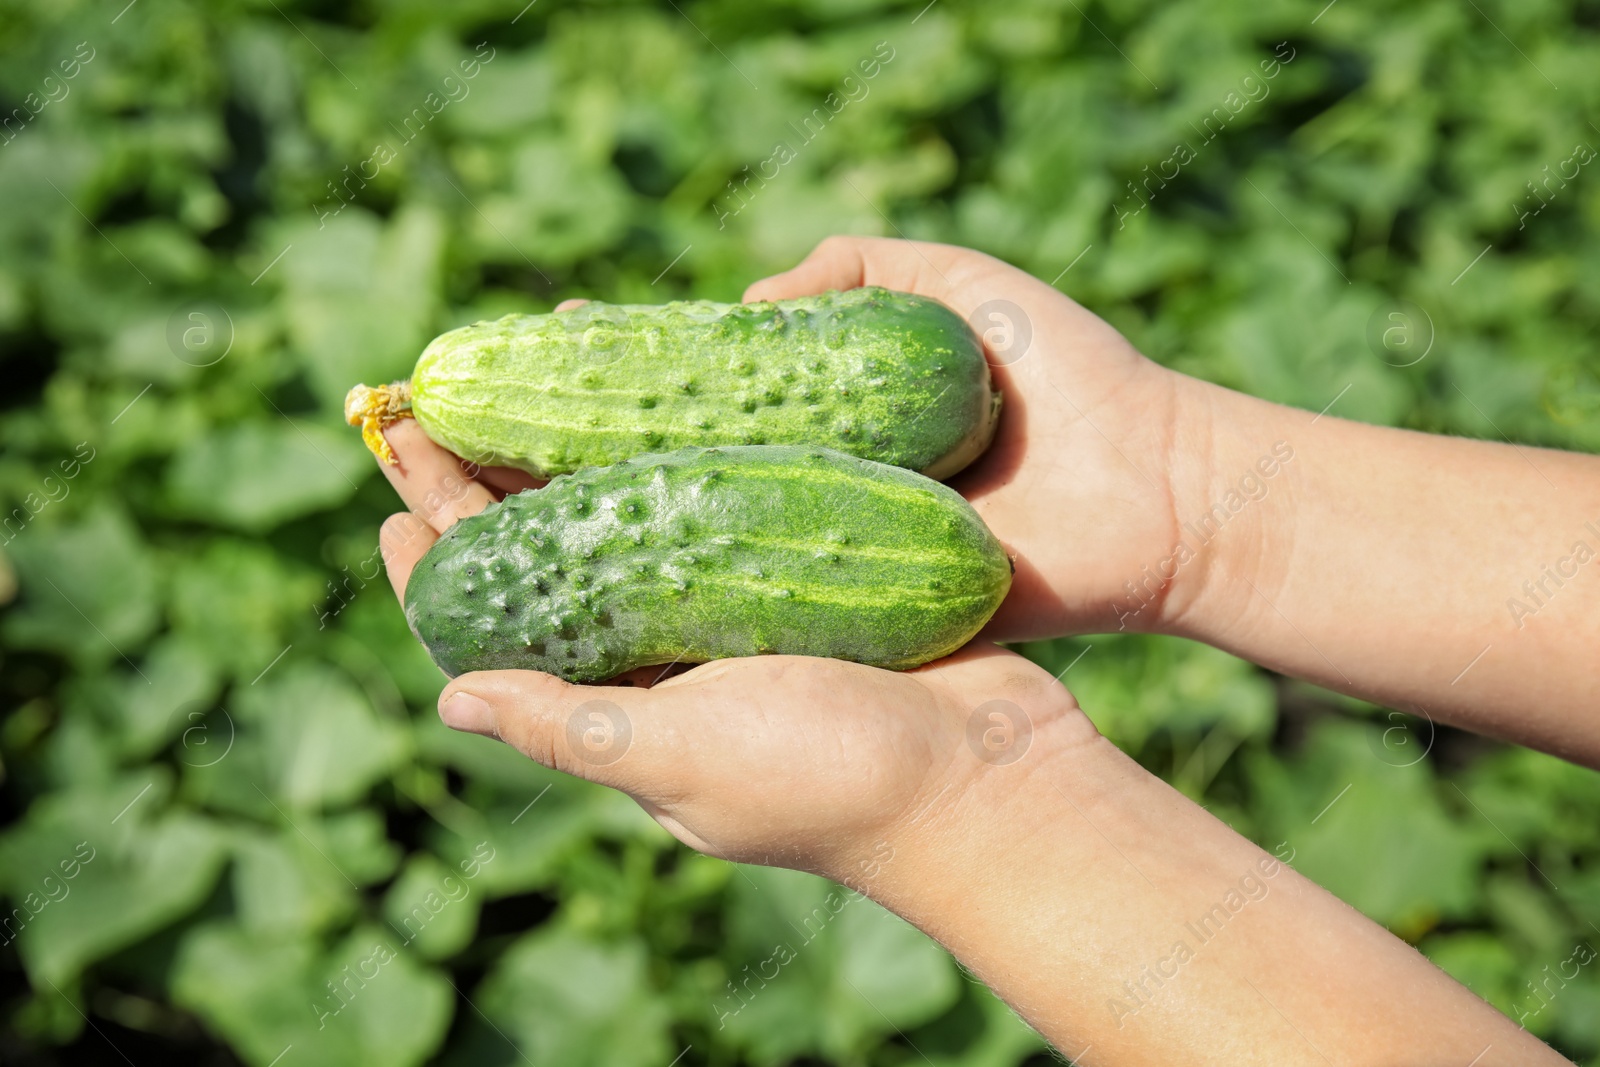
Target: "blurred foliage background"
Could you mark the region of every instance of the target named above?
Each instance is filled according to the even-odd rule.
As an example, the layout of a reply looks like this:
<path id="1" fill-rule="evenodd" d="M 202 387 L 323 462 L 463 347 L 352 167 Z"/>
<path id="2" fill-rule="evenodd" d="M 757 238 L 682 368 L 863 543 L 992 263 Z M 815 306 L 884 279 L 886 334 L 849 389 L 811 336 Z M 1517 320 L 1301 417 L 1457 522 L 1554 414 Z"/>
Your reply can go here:
<path id="1" fill-rule="evenodd" d="M 1041 1043 L 917 931 L 809 876 L 727 865 L 683 851 L 622 797 L 551 774 L 480 738 L 449 735 L 433 712 L 441 677 L 413 642 L 377 568 L 375 528 L 398 505 L 338 412 L 347 386 L 399 377 L 437 331 L 576 295 L 651 303 L 685 295 L 727 299 L 837 230 L 947 240 L 992 252 L 1058 284 L 1166 364 L 1279 402 L 1420 429 L 1575 448 L 1599 447 L 1600 215 L 1600 8 L 1593 1 L 1007 0 L 608 3 L 375 0 L 153 2 L 0 2 L 0 553 L 3 796 L 0 1056 L 6 1063 L 489 1064 L 1014 1064 L 1045 1061 Z M 1600 1064 L 1600 968 L 1587 963 L 1600 936 L 1600 790 L 1592 773 L 1283 680 L 1214 650 L 1177 640 L 1122 636 L 1065 640 L 1024 649 L 1064 678 L 1102 728 L 1148 766 L 1383 924 L 1575 1059 Z M 796 957 L 744 1004 L 729 993 L 781 946 Z"/>

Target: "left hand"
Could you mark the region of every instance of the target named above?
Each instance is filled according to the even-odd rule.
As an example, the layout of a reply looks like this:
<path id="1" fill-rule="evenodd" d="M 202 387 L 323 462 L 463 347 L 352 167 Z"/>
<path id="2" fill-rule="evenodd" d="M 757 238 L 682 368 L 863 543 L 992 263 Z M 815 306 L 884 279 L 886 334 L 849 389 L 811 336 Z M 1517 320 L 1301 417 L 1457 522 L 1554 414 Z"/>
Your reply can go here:
<path id="1" fill-rule="evenodd" d="M 957 811 L 973 804 L 1009 760 L 1005 744 L 1027 745 L 1030 761 L 1052 760 L 1103 742 L 1069 695 L 1050 675 L 1014 653 L 977 643 L 940 662 L 907 672 L 893 672 L 837 660 L 779 655 L 713 661 L 651 687 L 575 685 L 533 670 L 468 673 L 449 682 L 440 698 L 440 713 L 447 725 L 503 740 L 544 765 L 623 790 L 684 844 L 720 858 L 813 871 L 855 885 L 908 835 L 933 842 Z M 383 469 L 413 512 L 393 516 L 382 528 L 382 548 L 391 581 L 401 598 L 412 568 L 445 528 L 519 484 L 511 473 L 478 471 L 478 478 L 407 419 L 385 431 L 400 463 Z"/>

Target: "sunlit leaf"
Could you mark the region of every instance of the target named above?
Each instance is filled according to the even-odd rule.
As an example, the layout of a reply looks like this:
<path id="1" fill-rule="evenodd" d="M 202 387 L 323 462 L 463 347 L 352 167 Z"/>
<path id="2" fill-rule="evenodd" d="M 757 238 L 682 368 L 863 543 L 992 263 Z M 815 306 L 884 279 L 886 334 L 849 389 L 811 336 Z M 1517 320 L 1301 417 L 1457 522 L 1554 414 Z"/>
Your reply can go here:
<path id="1" fill-rule="evenodd" d="M 650 986 L 643 947 L 636 943 L 610 945 L 589 941 L 567 931 L 549 930 L 529 934 L 510 948 L 473 996 L 476 1003 L 526 1058 L 536 1063 L 559 1063 L 576 1067 L 641 1067 L 668 1062 L 679 1050 L 670 1045 L 667 1009 Z"/>
<path id="2" fill-rule="evenodd" d="M 86 966 L 164 928 L 197 907 L 213 887 L 227 853 L 220 826 L 183 809 L 167 807 L 171 776 L 152 769 L 120 779 L 96 791 L 85 789 L 38 802 L 24 821 L 0 839 L 0 876 L 12 905 L 6 937 L 14 937 L 24 965 L 37 977 L 58 983 L 72 979 Z"/>
<path id="3" fill-rule="evenodd" d="M 443 1036 L 452 1015 L 453 993 L 444 975 L 421 964 L 380 927 L 359 927 L 332 949 L 304 938 L 253 934 L 221 922 L 197 930 L 185 940 L 174 963 L 171 981 L 173 1000 L 198 1013 L 253 1065 L 265 1067 L 291 1049 L 301 1063 L 332 1066 L 359 1063 L 414 1065 L 426 1061 Z"/>
<path id="4" fill-rule="evenodd" d="M 156 624 L 160 608 L 157 571 L 137 529 L 119 508 L 106 504 L 76 524 L 56 525 L 37 520 L 6 547 L 16 562 L 23 598 L 0 623 L 7 641 L 15 646 L 48 649 L 78 660 L 94 663 L 118 660 L 131 664 L 128 655 Z"/>
<path id="5" fill-rule="evenodd" d="M 358 490 L 359 480 L 371 473 L 370 460 L 357 437 L 282 416 L 221 429 L 176 457 L 167 477 L 174 504 L 185 514 L 221 525 L 254 531 L 266 530 L 284 521 L 343 502 Z"/>

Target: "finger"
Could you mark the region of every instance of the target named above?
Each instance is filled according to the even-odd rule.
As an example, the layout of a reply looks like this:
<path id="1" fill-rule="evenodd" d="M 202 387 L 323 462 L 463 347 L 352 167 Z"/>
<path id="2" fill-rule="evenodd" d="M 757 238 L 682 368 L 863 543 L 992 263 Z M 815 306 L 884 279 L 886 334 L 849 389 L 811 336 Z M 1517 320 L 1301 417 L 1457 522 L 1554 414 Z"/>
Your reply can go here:
<path id="1" fill-rule="evenodd" d="M 527 490 L 541 487 L 548 483 L 524 471 L 508 467 L 478 467 L 474 473 L 474 477 L 500 496 L 510 495 Z"/>
<path id="2" fill-rule="evenodd" d="M 948 657 L 906 672 L 926 684 L 944 688 L 956 705 L 975 710 L 998 700 L 1014 705 L 1031 729 L 1063 721 L 1072 731 L 1064 736 L 1080 742 L 1098 737 L 1097 731 L 1086 717 L 1072 715 L 1079 710 L 1079 705 L 1060 677 L 1028 661 L 1015 652 L 984 641 L 974 641 Z M 997 659 L 1012 660 L 1012 668 L 998 673 L 1006 678 L 1003 688 L 995 689 Z"/>
<path id="3" fill-rule="evenodd" d="M 459 458 L 428 439 L 414 419 L 404 419 L 385 428 L 383 432 L 397 456 L 398 464 L 381 464 L 381 469 L 411 511 L 441 533 L 459 519 L 478 513 L 495 500 L 489 490 L 468 476 Z"/>
<path id="4" fill-rule="evenodd" d="M 380 529 L 380 552 L 391 584 L 398 598 L 403 602 L 405 589 L 411 572 L 416 564 L 437 539 L 438 535 L 429 524 L 410 512 L 402 512 L 389 516 Z"/>
<path id="5" fill-rule="evenodd" d="M 612 677 L 603 683 L 608 686 L 636 687 L 648 689 L 689 671 L 695 665 L 678 662 L 665 665 L 653 665 L 635 668 Z"/>
<path id="6" fill-rule="evenodd" d="M 449 727 L 500 739 L 545 766 L 639 796 L 660 800 L 680 794 L 684 770 L 691 762 L 680 726 L 685 716 L 667 713 L 677 703 L 644 689 L 577 685 L 540 672 L 507 670 L 470 673 L 454 679 L 440 695 L 440 716 Z"/>
<path id="7" fill-rule="evenodd" d="M 581 306 L 590 301 L 580 298 L 575 298 L 562 301 L 553 309 L 557 312 L 563 312 Z"/>
<path id="8" fill-rule="evenodd" d="M 825 239 L 796 267 L 752 284 L 744 294 L 745 301 L 786 299 L 835 289 L 842 290 L 868 285 L 921 294 L 943 300 L 957 284 L 952 272 L 961 255 L 977 255 L 948 245 L 880 238 L 837 235 Z"/>
<path id="9" fill-rule="evenodd" d="M 933 676 L 947 681 L 966 681 L 970 679 L 985 677 L 993 668 L 992 660 L 1001 659 L 1023 660 L 1019 654 L 988 641 L 974 640 L 946 657 L 912 669 L 908 674 Z"/>

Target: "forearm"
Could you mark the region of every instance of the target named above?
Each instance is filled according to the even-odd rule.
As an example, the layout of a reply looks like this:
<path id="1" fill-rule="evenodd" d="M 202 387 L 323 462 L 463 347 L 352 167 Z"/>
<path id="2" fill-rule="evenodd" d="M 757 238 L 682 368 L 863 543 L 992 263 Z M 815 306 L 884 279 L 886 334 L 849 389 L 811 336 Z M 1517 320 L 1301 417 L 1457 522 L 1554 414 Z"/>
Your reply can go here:
<path id="1" fill-rule="evenodd" d="M 1190 429 L 1190 445 L 1203 448 L 1209 478 L 1194 480 L 1178 504 L 1179 536 L 1195 554 L 1166 602 L 1165 629 L 1211 643 L 1283 673 L 1472 730 L 1525 743 L 1589 765 L 1600 765 L 1600 678 L 1594 668 L 1600 626 L 1600 458 L 1370 426 L 1279 406 L 1195 382 L 1191 407 L 1205 413 L 1204 426 Z M 1275 450 L 1290 453 L 1254 500 L 1238 491 L 1242 478 Z"/>
<path id="2" fill-rule="evenodd" d="M 1199 1063 L 1472 1063 L 1476 1066 L 1565 1062 L 1432 966 L 1421 955 L 1232 831 L 1097 737 L 1051 755 L 1037 751 L 1050 742 L 1042 732 L 1024 760 L 988 770 L 945 821 L 910 827 L 868 892 L 940 941 L 1064 1053 L 1083 1065 Z"/>

